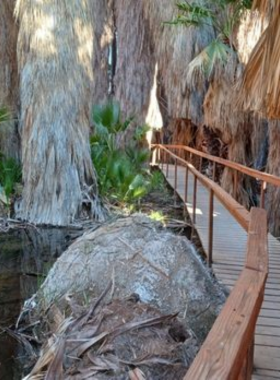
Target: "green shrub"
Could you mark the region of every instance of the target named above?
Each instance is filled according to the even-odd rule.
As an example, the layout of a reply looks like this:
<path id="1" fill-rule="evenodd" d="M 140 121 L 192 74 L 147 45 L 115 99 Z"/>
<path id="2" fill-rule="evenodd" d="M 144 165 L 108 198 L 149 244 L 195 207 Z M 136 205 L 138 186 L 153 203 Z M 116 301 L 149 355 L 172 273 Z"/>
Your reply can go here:
<path id="1" fill-rule="evenodd" d="M 12 195 L 15 189 L 15 185 L 20 182 L 21 182 L 21 168 L 20 166 L 15 159 L 11 158 L 7 158 L 2 155 L 0 155 L 0 185 L 3 189 L 6 196 L 8 199 Z"/>
<path id="2" fill-rule="evenodd" d="M 131 124 L 132 118 L 122 122 L 120 108 L 117 103 L 111 102 L 103 106 L 95 106 L 93 110 L 94 133 L 91 139 L 91 150 L 93 163 L 97 172 L 100 191 L 101 195 L 117 202 L 125 202 L 130 203 L 140 199 L 144 196 L 155 186 L 156 180 L 149 170 L 148 162 L 150 154 L 148 149 L 141 147 L 141 144 L 148 129 L 146 125 L 142 127 L 137 127 L 133 135 L 129 144 L 120 149 L 117 143 L 121 135 Z"/>
<path id="3" fill-rule="evenodd" d="M 17 163 L 15 159 L 11 158 L 0 157 L 0 182 L 2 185 L 4 189 L 6 196 L 8 197 L 13 193 L 15 184 L 20 182 L 21 180 L 21 168 L 19 164 Z"/>
<path id="4" fill-rule="evenodd" d="M 7 108 L 2 106 L 0 106 L 0 124 L 5 122 L 9 120 L 10 120 L 10 114 Z"/>
<path id="5" fill-rule="evenodd" d="M 0 195 L 4 195 L 0 198 L 3 200 L 5 199 L 8 203 L 9 197 L 14 193 L 16 183 L 21 182 L 21 168 L 19 164 L 12 158 L 7 158 L 0 153 Z M 6 107 L 0 106 L 0 125 L 11 120 L 11 115 L 9 111 Z"/>

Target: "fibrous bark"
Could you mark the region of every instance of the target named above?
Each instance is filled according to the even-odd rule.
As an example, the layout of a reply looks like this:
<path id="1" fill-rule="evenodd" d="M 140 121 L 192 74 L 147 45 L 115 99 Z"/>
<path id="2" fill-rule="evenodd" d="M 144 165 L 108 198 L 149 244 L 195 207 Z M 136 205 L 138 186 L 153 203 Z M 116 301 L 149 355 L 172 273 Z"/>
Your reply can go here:
<path id="1" fill-rule="evenodd" d="M 210 42 L 213 37 L 212 30 L 208 28 L 204 29 L 171 26 L 163 23 L 171 20 L 177 11 L 173 1 L 165 0 L 156 1 L 150 0 L 144 2 L 144 13 L 146 18 L 149 22 L 155 53 L 155 60 L 158 67 L 158 94 L 164 94 L 164 99 L 158 98 L 162 108 L 166 108 L 170 120 L 185 118 L 189 119 L 196 125 L 200 125 L 203 121 L 202 105 L 204 96 L 207 89 L 207 84 L 205 80 L 201 82 L 193 88 L 187 77 L 188 65 L 197 54 Z"/>
<path id="2" fill-rule="evenodd" d="M 267 170 L 268 173 L 280 177 L 280 153 L 279 149 L 280 143 L 280 121 L 274 121 L 269 123 L 269 143 L 270 143 L 268 159 Z M 266 207 L 268 214 L 269 225 L 269 229 L 271 233 L 278 237 L 280 236 L 280 188 L 272 185 L 268 185 L 267 189 L 266 202 Z"/>
<path id="3" fill-rule="evenodd" d="M 22 159 L 24 188 L 18 217 L 38 224 L 69 225 L 76 217 L 80 216 L 84 205 L 90 208 L 90 212 L 98 219 L 102 214 L 97 197 L 96 177 L 90 156 L 89 135 L 89 109 L 93 76 L 92 64 L 93 56 L 93 29 L 92 2 L 88 0 L 53 0 L 36 1 L 17 0 L 16 13 L 20 25 L 18 43 L 18 61 L 20 73 L 20 87 L 21 115 L 20 122 L 22 138 Z"/>
<path id="4" fill-rule="evenodd" d="M 13 16 L 14 5 L 15 1 L 13 0 L 1 0 L 0 5 L 0 85 L 0 106 L 3 106 L 7 107 L 11 114 L 13 120 L 17 118 L 18 104 L 18 77 L 16 53 L 16 47 L 18 31 L 18 27 Z M 18 158 L 19 154 L 19 141 L 15 121 L 10 122 L 0 126 L 0 151 L 6 155 Z"/>
<path id="5" fill-rule="evenodd" d="M 106 102 L 108 98 L 110 89 L 109 62 L 109 56 L 113 44 L 114 36 L 113 4 L 113 0 L 90 0 L 92 9 L 93 21 L 93 31 L 94 35 L 93 44 L 94 51 L 93 58 L 93 71 L 94 73 L 92 87 L 92 102 L 95 104 L 102 104 Z"/>
<path id="6" fill-rule="evenodd" d="M 175 10 L 174 3 L 167 0 L 128 1 L 122 0 L 115 0 L 114 4 L 117 35 L 117 65 L 114 81 L 116 97 L 120 102 L 126 116 L 134 115 L 141 124 L 145 122 L 154 127 L 169 126 L 169 130 L 173 131 L 174 127 L 173 119 L 188 119 L 198 126 L 203 121 L 202 107 L 204 95 L 208 84 L 202 81 L 194 90 L 187 80 L 187 66 L 197 53 L 211 41 L 211 31 L 207 30 L 190 29 L 183 27 L 178 28 L 164 25 L 164 21 L 172 20 Z"/>
<path id="7" fill-rule="evenodd" d="M 114 79 L 115 95 L 116 99 L 120 102 L 121 108 L 126 117 L 135 116 L 138 122 L 143 123 L 146 121 L 151 100 L 153 83 L 156 69 L 151 32 L 148 22 L 144 17 L 144 12 L 145 2 L 132 0 L 115 0 L 114 4 L 115 20 L 115 25 L 117 33 L 117 48 L 116 71 Z M 154 121 L 148 120 L 152 123 Z"/>

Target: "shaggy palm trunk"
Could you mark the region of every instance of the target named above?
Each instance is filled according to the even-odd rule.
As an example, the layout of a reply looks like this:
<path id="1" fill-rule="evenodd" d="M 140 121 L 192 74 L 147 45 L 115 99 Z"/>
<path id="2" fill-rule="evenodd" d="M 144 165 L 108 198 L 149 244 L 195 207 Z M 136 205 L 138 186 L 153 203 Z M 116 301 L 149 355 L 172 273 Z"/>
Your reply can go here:
<path id="1" fill-rule="evenodd" d="M 280 237 L 280 189 L 275 187 L 276 186 L 269 185 L 267 189 L 266 202 L 266 208 L 268 213 L 269 227 L 270 232 L 275 236 Z M 279 166 L 280 158 L 280 153 L 279 149 L 280 143 L 280 122 L 275 121 L 270 123 L 269 128 L 269 137 L 270 143 L 268 159 L 267 168 L 267 173 L 275 175 L 280 177 L 280 164 Z"/>
<path id="2" fill-rule="evenodd" d="M 18 31 L 18 28 L 13 16 L 14 5 L 15 1 L 13 0 L 1 0 L 0 3 L 0 78 L 0 106 L 4 106 L 7 107 L 12 115 L 16 116 L 17 112 L 18 96 L 18 79 L 17 70 L 16 47 Z M 2 123 L 0 130 L 0 151 L 8 156 L 12 156 L 15 158 L 19 158 L 19 144 L 18 135 L 16 129 L 16 123 L 12 121 L 4 125 Z"/>
<path id="3" fill-rule="evenodd" d="M 83 205 L 97 218 L 101 218 L 102 212 L 98 200 L 96 178 L 90 155 L 89 136 L 89 104 L 91 95 L 93 46 L 93 33 L 91 0 L 44 0 L 40 1 L 30 0 L 17 0 L 16 12 L 20 25 L 18 43 L 18 61 L 20 73 L 20 82 L 22 155 L 24 190 L 18 216 L 22 219 L 38 224 L 68 225 L 76 218 L 82 215 Z"/>
<path id="4" fill-rule="evenodd" d="M 113 0 L 90 0 L 92 5 L 93 13 L 94 49 L 93 62 L 93 69 L 94 73 L 93 84 L 94 91 L 92 95 L 93 104 L 105 104 L 108 98 L 110 87 L 110 81 L 109 77 L 110 67 L 108 58 L 110 54 L 113 45 L 114 35 L 113 8 Z"/>
<path id="5" fill-rule="evenodd" d="M 115 27 L 117 31 L 117 43 L 116 70 L 114 78 L 114 95 L 121 105 L 122 110 L 126 117 L 134 116 L 140 124 L 147 121 L 151 124 L 152 120 L 147 120 L 149 109 L 151 106 L 152 90 L 155 73 L 155 64 L 154 55 L 151 37 L 151 31 L 143 13 L 145 2 L 130 0 L 116 0 L 114 6 L 114 11 Z M 128 133 L 128 139 L 130 134 Z"/>

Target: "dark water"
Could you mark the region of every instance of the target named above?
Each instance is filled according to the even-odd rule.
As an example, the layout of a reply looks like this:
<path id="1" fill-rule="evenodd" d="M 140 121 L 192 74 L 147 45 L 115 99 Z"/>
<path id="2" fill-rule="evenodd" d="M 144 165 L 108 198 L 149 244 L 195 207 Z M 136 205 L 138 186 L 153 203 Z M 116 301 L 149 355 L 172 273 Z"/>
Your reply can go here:
<path id="1" fill-rule="evenodd" d="M 0 232 L 0 380 L 16 380 L 21 379 L 21 373 L 24 353 L 21 348 L 18 342 L 7 334 L 3 332 L 2 327 L 13 327 L 18 317 L 24 301 L 34 294 L 42 282 L 54 262 L 60 255 L 82 232 L 78 230 L 56 229 L 31 229 L 20 229 L 4 234 Z"/>

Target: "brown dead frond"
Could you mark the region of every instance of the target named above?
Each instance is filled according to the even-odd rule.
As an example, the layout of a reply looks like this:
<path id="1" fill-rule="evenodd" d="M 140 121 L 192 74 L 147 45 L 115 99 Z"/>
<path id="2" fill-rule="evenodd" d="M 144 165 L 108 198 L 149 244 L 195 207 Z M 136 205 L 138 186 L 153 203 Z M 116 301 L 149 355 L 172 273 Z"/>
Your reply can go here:
<path id="1" fill-rule="evenodd" d="M 176 318 L 177 314 L 169 315 L 162 315 L 160 311 L 148 305 L 143 304 L 133 297 L 128 297 L 123 300 L 115 300 L 106 304 L 104 299 L 111 287 L 111 282 L 100 296 L 84 309 L 78 317 L 72 316 L 63 320 L 60 326 L 52 325 L 51 336 L 43 346 L 37 362 L 30 374 L 24 380 L 32 380 L 43 379 L 50 380 L 54 379 L 81 380 L 102 375 L 102 379 L 110 378 L 121 379 L 125 375 L 134 380 L 144 380 L 148 378 L 160 379 L 163 373 L 175 373 L 177 379 L 182 379 L 197 350 L 191 347 L 195 341 Z M 184 337 L 183 341 L 175 337 L 182 332 Z M 177 330 L 176 336 L 170 332 Z"/>
<path id="2" fill-rule="evenodd" d="M 280 119 L 280 105 L 279 101 L 280 95 L 280 25 L 279 21 L 280 7 L 280 2 L 278 1 L 273 4 L 274 7 L 270 22 L 253 51 L 246 67 L 241 86 L 241 91 L 238 103 L 244 105 L 246 109 L 254 110 L 271 119 Z M 255 2 L 254 6 L 262 12 L 266 11 L 269 1 L 261 1 L 259 0 Z"/>
<path id="3" fill-rule="evenodd" d="M 254 0 L 252 8 L 252 10 L 258 10 L 263 16 L 267 14 L 268 8 L 272 6 L 274 2 L 274 0 Z"/>

